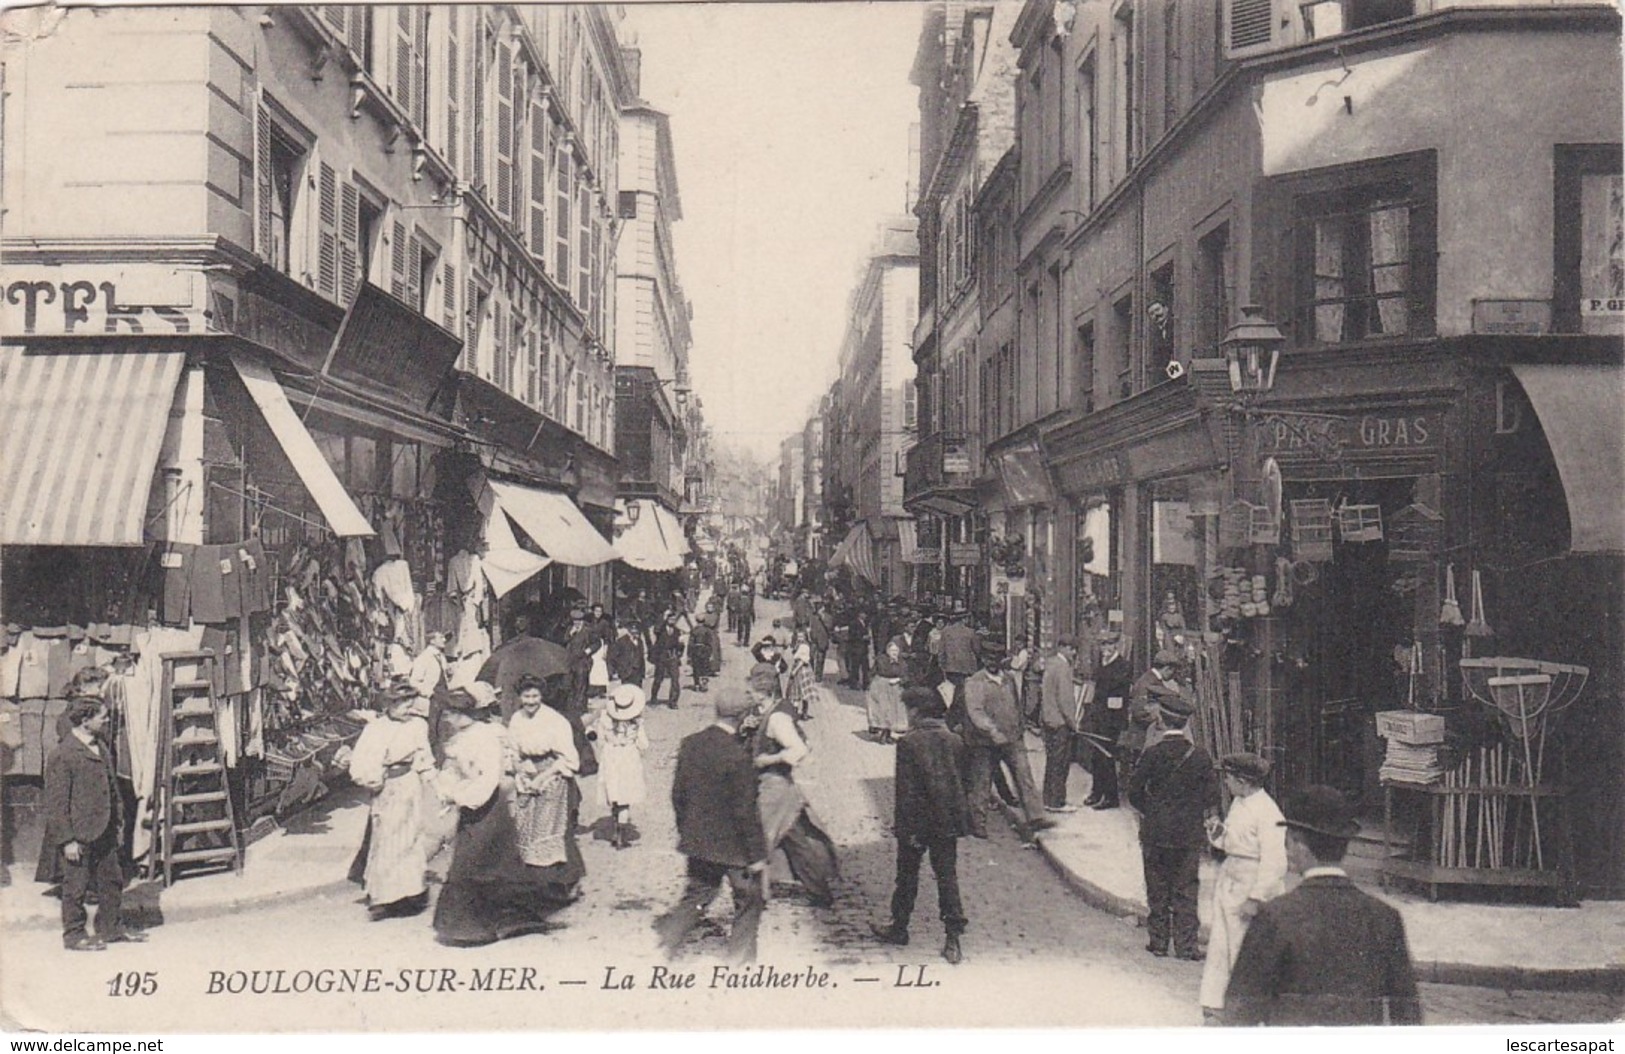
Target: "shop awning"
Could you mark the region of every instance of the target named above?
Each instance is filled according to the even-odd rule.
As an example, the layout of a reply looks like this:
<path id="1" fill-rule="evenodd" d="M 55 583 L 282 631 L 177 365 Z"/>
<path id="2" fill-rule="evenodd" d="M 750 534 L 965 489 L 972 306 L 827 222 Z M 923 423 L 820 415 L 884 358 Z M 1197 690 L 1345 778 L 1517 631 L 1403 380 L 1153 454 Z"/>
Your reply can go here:
<path id="1" fill-rule="evenodd" d="M 877 581 L 873 565 L 872 542 L 866 521 L 861 521 L 852 527 L 836 548 L 829 561 L 830 567 L 848 566 L 856 574 L 872 583 Z"/>
<path id="2" fill-rule="evenodd" d="M 903 563 L 917 563 L 918 545 L 916 524 L 913 520 L 897 520 L 900 558 Z"/>
<path id="3" fill-rule="evenodd" d="M 574 566 L 594 566 L 617 559 L 618 552 L 592 525 L 566 494 L 490 479 L 490 485 L 502 510 L 554 561 Z"/>
<path id="4" fill-rule="evenodd" d="M 267 366 L 246 354 L 232 354 L 231 360 L 245 387 L 307 490 L 335 534 L 341 537 L 369 536 L 375 533 L 326 460 L 300 418 L 293 409 L 280 383 Z"/>
<path id="5" fill-rule="evenodd" d="M 494 594 L 500 598 L 552 563 L 550 559 L 522 548 L 513 532 L 508 516 L 497 502 L 494 491 L 488 486 L 478 488 L 477 504 L 484 518 L 482 535 L 487 547 L 480 561 L 482 571 Z"/>
<path id="6" fill-rule="evenodd" d="M 1570 551 L 1577 553 L 1625 553 L 1625 451 L 1621 445 L 1622 426 L 1625 422 L 1625 372 L 1618 366 L 1541 365 L 1512 365 L 1512 369 L 1538 415 L 1565 489 L 1571 528 Z"/>
<path id="7" fill-rule="evenodd" d="M 182 352 L 130 352 L 44 353 L 17 347 L 0 348 L 0 544 L 118 546 L 143 544 L 148 500 L 184 357 Z"/>
<path id="8" fill-rule="evenodd" d="M 682 567 L 686 543 L 675 517 L 657 502 L 647 499 L 637 499 L 628 503 L 628 510 L 636 509 L 635 521 L 629 514 L 626 528 L 617 535 L 615 547 L 621 559 L 630 566 L 640 570 L 661 572 L 677 570 Z"/>

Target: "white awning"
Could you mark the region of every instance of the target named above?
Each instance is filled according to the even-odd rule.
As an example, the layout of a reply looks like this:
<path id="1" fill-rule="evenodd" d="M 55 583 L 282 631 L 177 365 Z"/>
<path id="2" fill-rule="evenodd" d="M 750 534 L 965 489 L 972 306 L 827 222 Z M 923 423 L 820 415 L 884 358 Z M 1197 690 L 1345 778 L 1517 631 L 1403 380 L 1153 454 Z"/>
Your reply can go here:
<path id="1" fill-rule="evenodd" d="M 574 566 L 594 566 L 617 559 L 618 552 L 592 525 L 567 495 L 490 479 L 489 484 L 501 509 L 554 561 Z"/>
<path id="2" fill-rule="evenodd" d="M 625 528 L 616 536 L 615 547 L 622 560 L 630 566 L 640 570 L 661 572 L 677 570 L 683 566 L 683 538 L 674 517 L 656 502 L 646 499 L 637 499 L 629 502 Z"/>
<path id="3" fill-rule="evenodd" d="M 349 495 L 289 402 L 281 384 L 265 364 L 244 354 L 232 354 L 231 360 L 246 388 L 305 487 L 335 534 L 341 537 L 374 535 L 374 530 Z"/>
<path id="4" fill-rule="evenodd" d="M 500 598 L 548 566 L 552 561 L 546 557 L 523 549 L 514 534 L 508 516 L 498 504 L 493 490 L 488 486 L 480 486 L 478 490 L 477 504 L 484 518 L 483 536 L 487 549 L 480 562 L 481 569 L 495 595 Z"/>
<path id="5" fill-rule="evenodd" d="M 1510 366 L 1536 411 L 1563 482 L 1571 526 L 1570 551 L 1577 553 L 1625 553 L 1625 451 L 1621 439 L 1625 418 L 1625 371 L 1616 366 L 1541 365 Z"/>

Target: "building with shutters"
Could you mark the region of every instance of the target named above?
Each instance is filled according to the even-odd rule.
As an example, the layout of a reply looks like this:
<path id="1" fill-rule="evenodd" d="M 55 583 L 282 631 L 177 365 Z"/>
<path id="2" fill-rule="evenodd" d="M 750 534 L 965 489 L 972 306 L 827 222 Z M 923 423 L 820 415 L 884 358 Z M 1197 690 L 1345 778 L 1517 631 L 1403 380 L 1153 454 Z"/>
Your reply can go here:
<path id="1" fill-rule="evenodd" d="M 0 289 L 0 575 L 8 621 L 47 626 L 98 622 L 201 638 L 249 679 L 275 667 L 268 611 L 219 586 L 223 577 L 271 561 L 276 617 L 296 622 L 317 603 L 339 627 L 295 679 L 228 686 L 241 714 L 271 712 L 264 766 L 244 765 L 246 816 L 280 795 L 272 774 L 298 771 L 299 734 L 308 715 L 365 704 L 364 688 L 388 671 L 393 645 L 413 652 L 431 628 L 454 632 L 453 650 L 474 656 L 513 630 L 516 613 L 548 615 L 569 589 L 609 603 L 619 467 L 614 456 L 615 259 L 620 113 L 633 97 L 612 7 L 428 5 L 16 9 L 3 13 L 4 280 Z M 209 578 L 210 591 L 188 592 L 192 570 Z"/>
<path id="2" fill-rule="evenodd" d="M 1614 5 L 1388 0 L 1061 3 L 1028 0 L 1010 35 L 1017 62 L 1014 173 L 993 172 L 977 203 L 990 282 L 978 295 L 1010 306 L 1008 336 L 983 315 L 982 435 L 994 492 L 981 505 L 1003 578 L 1022 577 L 1044 628 L 1082 639 L 1121 629 L 1136 664 L 1170 644 L 1205 666 L 1244 712 L 1235 742 L 1271 757 L 1279 790 L 1323 782 L 1340 787 L 1378 824 L 1392 793 L 1402 857 L 1387 866 L 1394 877 L 1617 897 L 1625 885 L 1625 756 L 1620 753 L 1620 554 L 1625 551 L 1625 469 L 1616 443 L 1597 441 L 1625 411 L 1620 313 L 1625 225 L 1621 176 L 1620 17 Z M 1376 713 L 1419 706 L 1467 723 L 1486 706 L 1461 660 L 1489 653 L 1587 667 L 1590 677 L 1548 742 L 1566 772 L 1567 814 L 1541 807 L 1546 841 L 1509 873 L 1429 861 L 1428 796 L 1387 782 Z M 1281 335 L 1255 371 L 1233 340 L 1246 305 Z M 1469 619 L 1468 580 L 1479 580 L 1485 615 L 1470 635 L 1440 615 L 1452 576 Z"/>

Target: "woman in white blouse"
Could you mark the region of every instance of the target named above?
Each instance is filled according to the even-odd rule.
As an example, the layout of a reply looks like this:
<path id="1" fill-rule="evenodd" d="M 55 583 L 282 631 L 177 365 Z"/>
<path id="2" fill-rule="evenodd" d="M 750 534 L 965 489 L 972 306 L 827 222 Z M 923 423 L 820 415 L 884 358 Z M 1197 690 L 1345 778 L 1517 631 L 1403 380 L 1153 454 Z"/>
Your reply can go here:
<path id="1" fill-rule="evenodd" d="M 442 799 L 460 808 L 453 860 L 435 909 L 434 924 L 438 940 L 449 945 L 475 945 L 552 928 L 547 917 L 575 899 L 584 868 L 573 838 L 574 782 L 569 780 L 562 861 L 542 867 L 527 863 L 521 848 L 520 828 L 515 819 L 521 796 L 534 797 L 537 788 L 574 769 L 573 763 L 553 762 L 538 764 L 538 755 L 518 752 L 488 709 L 467 691 L 457 690 L 448 697 L 446 719 L 452 731 L 437 785 Z M 558 732 L 530 727 L 542 709 L 538 692 L 536 711 L 514 731 L 529 752 L 543 742 L 558 744 Z M 564 746 L 572 744 L 567 722 L 561 735 Z"/>
<path id="2" fill-rule="evenodd" d="M 364 884 L 373 920 L 421 913 L 427 907 L 427 889 L 424 881 L 427 859 L 424 819 L 424 785 L 434 766 L 426 722 L 414 713 L 419 694 L 408 684 L 393 689 L 385 716 L 376 717 L 358 737 L 349 760 L 349 774 L 357 785 L 372 792 L 367 833 L 364 842 Z"/>
<path id="3" fill-rule="evenodd" d="M 1221 1016 L 1230 975 L 1248 925 L 1264 902 L 1283 894 L 1287 863 L 1282 812 L 1264 787 L 1269 771 L 1269 762 L 1251 752 L 1226 755 L 1220 765 L 1232 801 L 1221 830 L 1215 833 L 1214 845 L 1224 853 L 1214 886 L 1211 931 L 1199 994 L 1205 1023 L 1217 1023 Z"/>

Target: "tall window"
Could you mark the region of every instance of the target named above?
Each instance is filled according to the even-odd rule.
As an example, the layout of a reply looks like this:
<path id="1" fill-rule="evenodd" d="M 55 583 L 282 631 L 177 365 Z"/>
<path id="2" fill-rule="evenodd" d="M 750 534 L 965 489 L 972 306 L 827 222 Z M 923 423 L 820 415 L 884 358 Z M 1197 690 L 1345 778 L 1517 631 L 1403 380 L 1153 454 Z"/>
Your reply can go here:
<path id="1" fill-rule="evenodd" d="M 1133 295 L 1122 297 L 1112 307 L 1112 367 L 1117 377 L 1117 397 L 1122 400 L 1134 395 L 1132 342 L 1133 338 Z"/>
<path id="2" fill-rule="evenodd" d="M 1179 78 L 1181 58 L 1180 51 L 1180 11 L 1178 0 L 1166 0 L 1163 11 L 1162 68 L 1162 131 L 1165 135 L 1176 120 L 1179 110 Z"/>
<path id="3" fill-rule="evenodd" d="M 1194 274 L 1195 326 L 1195 348 L 1198 355 L 1218 355 L 1218 347 L 1229 327 L 1231 301 L 1229 257 L 1229 226 L 1224 222 L 1198 240 Z"/>
<path id="4" fill-rule="evenodd" d="M 1617 334 L 1625 330 L 1625 180 L 1622 176 L 1622 151 L 1619 145 L 1576 146 L 1560 145 L 1556 148 L 1554 312 L 1556 327 L 1563 332 Z"/>
<path id="5" fill-rule="evenodd" d="M 1077 407 L 1084 413 L 1092 413 L 1095 408 L 1095 367 L 1096 347 L 1095 326 L 1092 320 L 1077 327 L 1074 345 L 1074 368 L 1077 379 Z"/>
<path id="6" fill-rule="evenodd" d="M 1098 97 L 1095 55 L 1092 51 L 1079 68 L 1077 82 L 1081 142 L 1079 151 L 1085 159 L 1085 181 L 1082 191 L 1082 202 L 1086 210 L 1092 209 L 1099 199 L 1099 131 L 1097 111 Z"/>
<path id="7" fill-rule="evenodd" d="M 295 260 L 295 217 L 304 183 L 303 175 L 308 157 L 305 147 L 282 133 L 280 129 L 273 129 L 271 137 L 270 151 L 271 191 L 270 206 L 271 228 L 270 260 L 275 269 L 292 276 Z"/>
<path id="8" fill-rule="evenodd" d="M 1298 182 L 1301 192 L 1295 196 L 1298 277 L 1296 322 L 1300 339 L 1325 344 L 1430 332 L 1433 325 L 1433 158 L 1428 154 L 1318 174 Z"/>
<path id="9" fill-rule="evenodd" d="M 383 227 L 383 208 L 366 195 L 362 195 L 359 200 L 358 241 L 358 254 L 362 281 L 372 280 L 375 273 L 374 255 L 379 249 Z"/>
<path id="10" fill-rule="evenodd" d="M 416 270 L 416 283 L 412 287 L 417 294 L 417 302 L 414 306 L 427 317 L 430 312 L 439 254 L 439 248 L 420 242 L 417 244 L 418 258 L 414 263 Z"/>
<path id="11" fill-rule="evenodd" d="M 1175 356 L 1175 287 L 1174 264 L 1170 263 L 1152 273 L 1147 308 L 1147 385 L 1155 385 L 1167 379 L 1166 369 Z"/>
<path id="12" fill-rule="evenodd" d="M 1136 74 L 1134 50 L 1134 10 L 1131 3 L 1125 2 L 1116 11 L 1113 23 L 1114 72 L 1114 136 L 1117 140 L 1115 156 L 1117 162 L 1115 175 L 1120 180 L 1132 166 L 1136 153 L 1137 112 L 1138 104 L 1135 81 Z"/>

